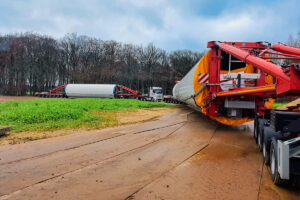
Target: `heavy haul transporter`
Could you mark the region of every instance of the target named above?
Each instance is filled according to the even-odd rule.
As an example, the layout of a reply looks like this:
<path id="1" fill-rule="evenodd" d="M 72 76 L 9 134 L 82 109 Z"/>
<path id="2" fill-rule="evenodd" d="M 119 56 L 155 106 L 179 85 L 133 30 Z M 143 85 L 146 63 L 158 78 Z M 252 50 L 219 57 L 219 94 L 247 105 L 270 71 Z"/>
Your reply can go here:
<path id="1" fill-rule="evenodd" d="M 35 92 L 35 96 L 39 97 L 50 98 L 69 98 L 67 97 L 74 98 L 118 98 L 133 99 L 137 99 L 145 101 L 163 101 L 163 91 L 161 87 L 149 87 L 149 94 L 142 94 L 137 91 L 124 86 L 119 84 L 66 84 L 53 89 L 48 92 Z"/>
<path id="2" fill-rule="evenodd" d="M 49 91 L 50 92 L 37 92 L 36 91 L 35 96 L 48 98 L 65 98 L 69 97 L 74 98 L 84 98 L 82 97 L 89 98 L 128 98 L 132 99 L 139 98 L 140 96 L 137 91 L 135 91 L 129 88 L 122 85 L 116 84 L 65 84 L 67 85 L 62 85 Z"/>
<path id="3" fill-rule="evenodd" d="M 260 149 L 263 153 L 264 163 L 270 166 L 272 179 L 274 183 L 278 185 L 287 182 L 299 183 L 300 171 L 300 112 L 299 105 L 290 106 L 286 111 L 280 111 L 272 109 L 272 105 L 277 97 L 300 97 L 300 49 L 291 47 L 281 44 L 272 44 L 265 42 L 224 42 L 210 41 L 206 47 L 211 48 L 196 65 L 191 70 L 173 89 L 173 96 L 180 101 L 186 103 L 195 109 L 215 120 L 227 125 L 238 125 L 254 119 L 254 137 Z"/>

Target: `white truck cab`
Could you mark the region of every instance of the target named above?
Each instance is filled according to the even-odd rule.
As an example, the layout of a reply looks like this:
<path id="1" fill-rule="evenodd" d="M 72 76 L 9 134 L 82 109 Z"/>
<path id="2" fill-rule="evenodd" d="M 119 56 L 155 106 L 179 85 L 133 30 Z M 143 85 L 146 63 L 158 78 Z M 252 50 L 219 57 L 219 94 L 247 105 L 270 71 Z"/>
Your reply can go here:
<path id="1" fill-rule="evenodd" d="M 162 101 L 163 99 L 163 92 L 161 87 L 150 87 L 149 90 L 149 99 L 150 97 L 152 101 Z"/>

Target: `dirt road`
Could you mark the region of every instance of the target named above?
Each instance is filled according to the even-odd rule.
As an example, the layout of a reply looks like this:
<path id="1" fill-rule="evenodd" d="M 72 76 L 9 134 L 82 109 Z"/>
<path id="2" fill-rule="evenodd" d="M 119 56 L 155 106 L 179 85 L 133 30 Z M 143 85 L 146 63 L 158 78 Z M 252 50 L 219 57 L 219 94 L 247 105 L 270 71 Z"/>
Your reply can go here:
<path id="1" fill-rule="evenodd" d="M 275 187 L 270 181 L 269 174 L 262 164 L 262 157 L 257 148 L 247 125 L 236 127 L 225 127 L 185 108 L 182 108 L 160 120 L 146 123 L 82 134 L 76 134 L 15 145 L 0 146 L 0 199 L 155 199 L 300 199 L 300 191 Z"/>
<path id="2" fill-rule="evenodd" d="M 0 102 L 14 101 L 16 100 L 18 101 L 23 100 L 27 100 L 25 101 L 30 100 L 39 99 L 38 97 L 28 96 L 0 96 Z"/>

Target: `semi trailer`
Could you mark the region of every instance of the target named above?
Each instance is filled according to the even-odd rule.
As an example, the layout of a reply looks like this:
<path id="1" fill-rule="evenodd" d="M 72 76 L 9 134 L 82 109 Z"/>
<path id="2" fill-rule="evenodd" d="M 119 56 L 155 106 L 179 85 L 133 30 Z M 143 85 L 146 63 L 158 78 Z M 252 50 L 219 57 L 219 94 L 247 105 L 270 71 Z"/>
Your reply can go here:
<path id="1" fill-rule="evenodd" d="M 254 137 L 258 145 L 259 149 L 263 154 L 264 163 L 270 166 L 271 177 L 273 182 L 278 185 L 286 183 L 290 183 L 299 184 L 300 170 L 300 113 L 299 104 L 290 107 L 284 111 L 272 109 L 272 105 L 277 97 L 300 97 L 300 49 L 280 44 L 271 44 L 267 42 L 227 42 L 211 41 L 206 45 L 210 49 L 199 61 L 173 89 L 173 95 L 178 101 L 183 102 L 198 111 L 223 124 L 230 125 L 238 125 L 249 121 L 254 120 Z"/>
<path id="2" fill-rule="evenodd" d="M 35 96 L 47 98 L 120 98 L 133 99 L 137 99 L 145 101 L 157 101 L 159 102 L 164 100 L 163 95 L 163 91 L 161 87 L 149 87 L 149 94 L 142 94 L 137 91 L 131 89 L 122 85 L 116 84 L 66 84 L 53 89 L 48 92 L 35 92 Z"/>
<path id="3" fill-rule="evenodd" d="M 35 96 L 49 98 L 129 98 L 133 99 L 141 97 L 140 96 L 137 91 L 135 91 L 129 88 L 122 85 L 116 84 L 65 84 L 67 85 L 62 85 L 49 91 L 50 92 L 39 92 L 35 93 Z"/>

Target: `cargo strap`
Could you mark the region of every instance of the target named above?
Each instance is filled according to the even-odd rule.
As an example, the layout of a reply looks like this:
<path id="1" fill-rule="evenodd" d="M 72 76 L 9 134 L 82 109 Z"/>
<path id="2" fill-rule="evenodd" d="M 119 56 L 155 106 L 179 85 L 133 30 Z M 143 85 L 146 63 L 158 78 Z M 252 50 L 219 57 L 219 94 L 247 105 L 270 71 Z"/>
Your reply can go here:
<path id="1" fill-rule="evenodd" d="M 194 98 L 200 94 L 205 88 L 207 85 L 207 83 L 206 83 L 193 95 L 191 96 Z"/>
<path id="2" fill-rule="evenodd" d="M 199 95 L 205 88 L 207 85 L 207 83 L 206 83 L 193 95 L 192 96 L 193 99 L 195 104 L 197 107 L 202 109 L 202 107 L 197 104 L 195 97 Z"/>

